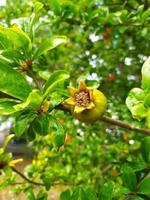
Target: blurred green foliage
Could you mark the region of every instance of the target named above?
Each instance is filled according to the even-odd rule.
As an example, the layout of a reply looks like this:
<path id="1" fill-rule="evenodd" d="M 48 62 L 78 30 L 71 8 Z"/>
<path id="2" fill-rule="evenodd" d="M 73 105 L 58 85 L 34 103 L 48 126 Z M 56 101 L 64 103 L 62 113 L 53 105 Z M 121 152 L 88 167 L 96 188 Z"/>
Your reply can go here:
<path id="1" fill-rule="evenodd" d="M 126 130 L 98 121 L 91 124 L 82 123 L 75 119 L 66 110 L 62 110 L 60 105 L 69 95 L 66 89 L 68 85 L 76 87 L 81 79 L 85 79 L 88 86 L 100 89 L 108 97 L 108 107 L 106 114 L 115 119 L 125 120 L 134 126 L 145 127 L 145 123 L 142 119 L 146 117 L 146 126 L 150 127 L 149 100 L 150 64 L 148 59 L 143 66 L 144 62 L 149 55 L 150 29 L 150 0 L 114 0 L 110 1 L 98 0 L 43 0 L 39 1 L 19 0 L 7 0 L 6 5 L 0 7 L 0 93 L 0 112 L 2 121 L 7 122 L 11 117 L 13 121 L 10 132 L 15 134 L 16 138 L 24 137 L 26 141 L 35 151 L 32 163 L 25 168 L 24 172 L 27 178 L 27 182 L 14 186 L 16 193 L 24 190 L 27 200 L 48 200 L 47 191 L 55 185 L 67 185 L 67 190 L 61 193 L 60 200 L 121 200 L 126 199 L 131 200 L 148 200 L 150 196 L 150 136 L 146 137 L 140 133 Z M 5 147 L 0 151 L 0 167 L 2 172 L 3 182 L 0 188 L 15 184 L 16 180 L 16 173 L 9 164 L 12 155 L 5 152 Z M 3 159 L 9 156 L 4 165 Z M 34 189 L 39 182 L 38 189 Z"/>

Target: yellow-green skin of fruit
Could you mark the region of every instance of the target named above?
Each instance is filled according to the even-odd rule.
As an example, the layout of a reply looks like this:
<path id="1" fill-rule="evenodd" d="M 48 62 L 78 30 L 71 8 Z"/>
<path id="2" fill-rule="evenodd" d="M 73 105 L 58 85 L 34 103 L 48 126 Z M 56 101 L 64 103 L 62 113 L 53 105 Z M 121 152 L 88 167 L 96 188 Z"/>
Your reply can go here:
<path id="1" fill-rule="evenodd" d="M 98 120 L 104 113 L 107 107 L 107 99 L 102 92 L 96 89 L 93 89 L 92 97 L 92 101 L 95 105 L 95 107 L 91 109 L 87 109 L 80 113 L 74 113 L 72 108 L 72 112 L 74 116 L 74 117 L 83 122 L 92 122 Z"/>

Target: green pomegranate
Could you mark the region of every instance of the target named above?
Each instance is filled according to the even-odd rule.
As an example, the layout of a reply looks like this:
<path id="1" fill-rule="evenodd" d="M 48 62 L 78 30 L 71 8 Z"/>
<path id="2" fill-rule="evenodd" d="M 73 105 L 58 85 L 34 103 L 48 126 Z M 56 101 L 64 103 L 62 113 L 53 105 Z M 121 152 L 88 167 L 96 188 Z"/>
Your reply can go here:
<path id="1" fill-rule="evenodd" d="M 105 111 L 107 107 L 107 100 L 105 96 L 102 92 L 98 90 L 93 88 L 87 87 L 84 81 L 80 81 L 79 88 L 77 89 L 68 87 L 69 92 L 73 95 L 71 97 L 67 99 L 63 102 L 65 105 L 69 105 L 71 109 L 71 113 L 79 120 L 83 122 L 92 122 L 97 120 L 102 116 Z"/>

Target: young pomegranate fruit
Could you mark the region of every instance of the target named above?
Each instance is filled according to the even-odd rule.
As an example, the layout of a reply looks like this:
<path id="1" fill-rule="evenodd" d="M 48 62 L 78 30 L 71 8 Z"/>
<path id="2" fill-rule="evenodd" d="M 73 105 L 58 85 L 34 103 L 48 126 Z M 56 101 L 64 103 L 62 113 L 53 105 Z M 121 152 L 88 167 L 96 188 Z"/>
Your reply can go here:
<path id="1" fill-rule="evenodd" d="M 70 106 L 72 114 L 79 120 L 83 122 L 90 122 L 98 120 L 103 114 L 105 112 L 107 105 L 107 100 L 103 93 L 102 92 L 98 90 L 93 88 L 87 87 L 84 81 L 82 79 L 79 84 L 79 88 L 77 89 L 70 87 L 68 89 L 72 96 L 64 101 L 63 104 L 66 105 Z"/>

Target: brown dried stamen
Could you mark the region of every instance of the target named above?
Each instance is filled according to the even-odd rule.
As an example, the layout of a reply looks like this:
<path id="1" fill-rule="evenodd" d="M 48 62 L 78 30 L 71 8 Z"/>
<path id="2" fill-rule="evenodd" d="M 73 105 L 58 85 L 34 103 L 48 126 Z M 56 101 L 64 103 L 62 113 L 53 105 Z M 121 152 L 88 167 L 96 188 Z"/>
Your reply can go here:
<path id="1" fill-rule="evenodd" d="M 84 107 L 86 107 L 90 102 L 90 98 L 89 91 L 87 90 L 82 90 L 80 91 L 75 93 L 74 95 L 75 101 L 77 106 Z"/>

